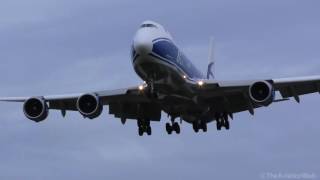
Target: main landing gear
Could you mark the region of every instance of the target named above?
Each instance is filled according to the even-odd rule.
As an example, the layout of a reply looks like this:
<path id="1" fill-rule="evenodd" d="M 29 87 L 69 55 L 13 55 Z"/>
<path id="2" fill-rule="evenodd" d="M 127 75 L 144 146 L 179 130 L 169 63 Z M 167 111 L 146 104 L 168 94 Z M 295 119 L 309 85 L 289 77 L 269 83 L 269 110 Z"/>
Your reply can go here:
<path id="1" fill-rule="evenodd" d="M 193 123 L 193 129 L 197 134 L 201 128 L 203 132 L 207 132 L 207 123 L 203 121 L 196 121 L 194 122 Z"/>
<path id="2" fill-rule="evenodd" d="M 229 130 L 230 128 L 230 124 L 228 118 L 228 114 L 224 114 L 222 115 L 217 115 L 216 120 L 216 127 L 219 132 L 223 126 L 224 128 L 225 126 L 226 130 Z"/>
<path id="3" fill-rule="evenodd" d="M 175 118 L 173 117 L 171 117 L 171 123 L 166 123 L 166 130 L 168 134 L 172 134 L 173 131 L 177 132 L 176 133 L 176 134 L 180 134 L 180 125 L 176 122 L 174 122 Z"/>
<path id="4" fill-rule="evenodd" d="M 138 132 L 139 136 L 143 136 L 144 133 L 148 133 L 146 134 L 150 136 L 152 133 L 152 129 L 150 125 L 150 120 L 146 120 L 138 119 L 137 122 L 138 128 Z"/>

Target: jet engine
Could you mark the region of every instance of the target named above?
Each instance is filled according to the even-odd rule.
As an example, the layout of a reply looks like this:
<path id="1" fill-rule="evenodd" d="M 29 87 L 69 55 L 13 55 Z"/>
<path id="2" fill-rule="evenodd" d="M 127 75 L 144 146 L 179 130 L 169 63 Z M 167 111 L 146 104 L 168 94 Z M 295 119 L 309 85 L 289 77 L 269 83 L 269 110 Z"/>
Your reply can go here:
<path id="1" fill-rule="evenodd" d="M 275 92 L 272 84 L 266 81 L 260 81 L 253 83 L 249 88 L 249 95 L 252 100 L 257 104 L 259 105 L 266 106 L 270 105 L 274 99 L 275 95 Z"/>
<path id="2" fill-rule="evenodd" d="M 85 117 L 90 118 L 88 119 L 93 119 L 97 117 L 102 113 L 103 107 L 101 103 L 100 98 L 95 94 L 84 94 L 78 98 L 76 105 L 79 112 Z"/>
<path id="3" fill-rule="evenodd" d="M 35 122 L 40 122 L 46 119 L 48 116 L 49 109 L 47 104 L 43 98 L 41 97 L 33 97 L 27 100 L 26 100 L 23 106 L 23 110 L 26 117 L 31 120 Z"/>

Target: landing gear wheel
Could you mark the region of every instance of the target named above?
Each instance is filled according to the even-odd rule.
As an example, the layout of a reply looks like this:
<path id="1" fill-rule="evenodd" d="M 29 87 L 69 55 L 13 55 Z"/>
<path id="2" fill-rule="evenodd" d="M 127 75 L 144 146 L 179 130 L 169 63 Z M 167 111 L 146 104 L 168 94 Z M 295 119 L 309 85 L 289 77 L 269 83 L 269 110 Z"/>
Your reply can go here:
<path id="1" fill-rule="evenodd" d="M 152 130 L 150 126 L 148 126 L 146 130 L 148 136 L 149 134 L 149 137 L 152 133 Z"/>
<path id="2" fill-rule="evenodd" d="M 207 123 L 203 121 L 201 123 L 200 121 L 200 126 L 203 131 L 203 132 L 207 132 Z"/>
<path id="3" fill-rule="evenodd" d="M 217 130 L 220 131 L 221 130 L 222 124 L 218 119 L 216 122 L 216 124 Z"/>
<path id="4" fill-rule="evenodd" d="M 178 123 L 176 122 L 175 122 L 172 127 L 173 127 L 173 130 L 178 134 L 180 134 L 180 127 Z"/>
<path id="5" fill-rule="evenodd" d="M 139 136 L 143 136 L 144 131 L 142 127 L 140 127 L 139 126 L 138 131 Z"/>
<path id="6" fill-rule="evenodd" d="M 172 134 L 173 129 L 172 128 L 172 127 L 170 123 L 166 123 L 166 130 L 169 135 Z"/>
<path id="7" fill-rule="evenodd" d="M 204 123 L 200 126 L 203 126 L 201 127 L 203 131 L 203 132 L 207 132 L 207 125 L 208 124 Z"/>
<path id="8" fill-rule="evenodd" d="M 197 122 L 193 122 L 193 129 L 197 134 L 199 131 L 199 126 Z"/>
<path id="9" fill-rule="evenodd" d="M 150 120 L 148 119 L 138 119 L 137 122 L 138 128 L 138 132 L 139 136 L 144 136 L 142 135 L 146 132 L 149 136 L 152 134 L 152 130 L 150 124 Z"/>
<path id="10" fill-rule="evenodd" d="M 228 131 L 230 128 L 230 124 L 228 120 L 226 120 L 224 124 L 224 126 Z"/>

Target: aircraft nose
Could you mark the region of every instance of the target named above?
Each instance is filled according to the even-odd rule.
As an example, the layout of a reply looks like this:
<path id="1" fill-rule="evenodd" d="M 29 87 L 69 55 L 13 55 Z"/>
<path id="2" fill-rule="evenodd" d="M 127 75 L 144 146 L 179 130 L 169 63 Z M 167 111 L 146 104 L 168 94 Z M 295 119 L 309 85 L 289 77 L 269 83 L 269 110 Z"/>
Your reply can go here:
<path id="1" fill-rule="evenodd" d="M 137 35 L 134 41 L 134 47 L 137 53 L 141 55 L 144 55 L 150 53 L 152 50 L 152 43 L 151 38 L 146 37 Z"/>

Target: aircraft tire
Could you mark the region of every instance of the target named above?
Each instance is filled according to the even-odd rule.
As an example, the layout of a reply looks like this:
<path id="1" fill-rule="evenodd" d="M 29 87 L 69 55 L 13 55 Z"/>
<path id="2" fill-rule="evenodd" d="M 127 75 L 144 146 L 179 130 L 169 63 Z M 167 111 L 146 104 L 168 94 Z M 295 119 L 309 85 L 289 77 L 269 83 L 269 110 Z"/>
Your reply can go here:
<path id="1" fill-rule="evenodd" d="M 180 134 L 180 130 L 181 130 L 179 125 L 176 121 L 173 125 L 173 127 L 174 131 L 178 134 Z"/>
<path id="2" fill-rule="evenodd" d="M 231 129 L 230 128 L 230 124 L 228 120 L 226 121 L 225 121 L 224 125 L 227 130 Z"/>
<path id="3" fill-rule="evenodd" d="M 193 128 L 196 133 L 200 132 L 199 131 L 199 126 L 197 122 L 193 122 Z"/>
<path id="4" fill-rule="evenodd" d="M 172 129 L 173 131 L 171 124 L 170 123 L 166 123 L 166 130 L 169 135 L 172 134 Z"/>
<path id="5" fill-rule="evenodd" d="M 201 125 L 201 129 L 204 131 L 202 132 L 207 132 L 207 126 L 206 122 L 202 122 Z"/>
<path id="6" fill-rule="evenodd" d="M 150 136 L 152 134 L 152 130 L 150 126 L 148 126 L 146 130 L 148 136 Z"/>
<path id="7" fill-rule="evenodd" d="M 139 126 L 138 131 L 139 136 L 143 136 L 144 131 L 142 127 L 140 127 Z"/>
<path id="8" fill-rule="evenodd" d="M 218 131 L 222 130 L 221 129 L 222 123 L 218 121 L 216 121 L 216 126 Z"/>

